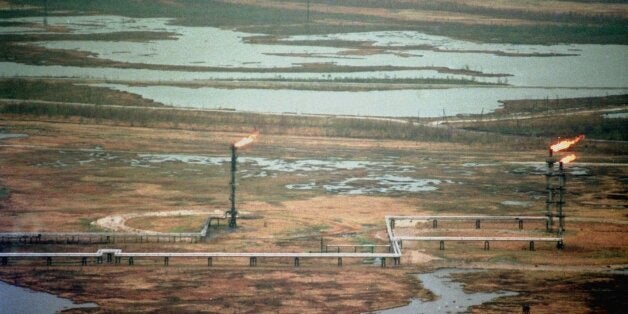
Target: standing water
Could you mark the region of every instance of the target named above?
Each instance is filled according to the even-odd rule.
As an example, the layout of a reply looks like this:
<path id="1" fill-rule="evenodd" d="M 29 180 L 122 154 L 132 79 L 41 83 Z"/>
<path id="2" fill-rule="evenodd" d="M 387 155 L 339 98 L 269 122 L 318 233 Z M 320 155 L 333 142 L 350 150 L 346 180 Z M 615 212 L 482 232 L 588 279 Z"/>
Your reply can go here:
<path id="1" fill-rule="evenodd" d="M 465 293 L 462 284 L 451 280 L 450 275 L 454 273 L 465 273 L 476 272 L 476 270 L 441 269 L 431 273 L 417 275 L 424 288 L 429 290 L 436 295 L 437 299 L 433 301 L 423 301 L 419 299 L 414 299 L 406 306 L 376 312 L 380 314 L 431 313 L 463 313 L 467 312 L 469 307 L 482 304 L 497 298 L 507 296 L 514 296 L 518 293 L 508 291 L 488 292 Z"/>
<path id="2" fill-rule="evenodd" d="M 85 52 L 100 60 L 127 63 L 133 68 L 87 66 L 37 65 L 8 62 L 0 62 L 0 78 L 33 77 L 121 80 L 120 84 L 103 85 L 108 88 L 132 93 L 172 106 L 215 109 L 224 108 L 251 112 L 376 116 L 415 117 L 419 112 L 422 117 L 439 117 L 445 110 L 447 115 L 470 114 L 493 111 L 501 105 L 500 101 L 518 99 L 548 99 L 615 95 L 628 93 L 627 59 L 628 51 L 627 45 L 581 45 L 577 44 L 525 45 L 476 43 L 412 31 L 363 32 L 299 36 L 288 36 L 270 44 L 250 40 L 261 35 L 213 27 L 190 27 L 178 25 L 170 18 L 130 18 L 118 16 L 56 16 L 47 18 L 49 25 L 63 28 L 71 34 L 112 33 L 114 39 L 119 31 L 162 32 L 163 39 L 142 41 L 106 40 L 45 40 L 28 43 L 37 47 Z M 48 32 L 49 28 L 36 27 L 41 17 L 0 19 L 8 26 L 0 26 L 0 34 L 35 34 Z M 284 81 L 282 89 L 228 88 L 212 86 L 214 80 L 238 81 L 244 79 L 258 81 L 275 80 Z M 396 90 L 377 90 L 376 84 L 358 84 L 364 91 L 351 84 L 334 84 L 338 78 L 348 82 L 375 80 L 390 83 L 387 87 Z M 302 90 L 301 84 L 290 84 L 293 80 L 301 82 L 324 81 L 323 89 L 333 86 L 333 90 Z M 402 79 L 444 80 L 449 84 L 404 84 Z M 190 81 L 200 86 L 172 86 L 172 82 Z M 20 23 L 34 27 L 13 27 L 11 23 Z M 360 53 L 365 46 L 376 53 Z M 350 43 L 334 47 L 333 42 Z M 458 85 L 459 79 L 464 79 L 468 84 Z M 139 86 L 131 82 L 151 83 Z M 480 82 L 499 85 L 475 85 Z"/>
<path id="3" fill-rule="evenodd" d="M 95 308 L 99 306 L 94 303 L 90 303 L 74 304 L 70 299 L 61 298 L 49 293 L 35 291 L 30 289 L 16 286 L 0 281 L 0 312 L 5 314 L 18 313 L 56 313 L 64 310 L 78 308 Z"/>

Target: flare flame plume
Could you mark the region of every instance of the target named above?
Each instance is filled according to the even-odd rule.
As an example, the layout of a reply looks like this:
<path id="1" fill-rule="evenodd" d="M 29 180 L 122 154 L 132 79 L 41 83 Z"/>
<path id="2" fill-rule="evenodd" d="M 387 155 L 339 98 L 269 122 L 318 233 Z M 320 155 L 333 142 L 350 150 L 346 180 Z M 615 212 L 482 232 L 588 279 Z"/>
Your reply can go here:
<path id="1" fill-rule="evenodd" d="M 566 164 L 571 162 L 575 160 L 576 159 L 576 155 L 575 154 L 571 154 L 564 157 L 560 160 L 561 163 Z"/>
<path id="2" fill-rule="evenodd" d="M 556 144 L 552 145 L 551 145 L 550 149 L 554 152 L 556 152 L 564 150 L 574 145 L 584 138 L 584 135 L 579 135 L 579 136 L 572 139 L 564 140 Z"/>
<path id="3" fill-rule="evenodd" d="M 255 132 L 248 136 L 244 138 L 233 144 L 234 147 L 236 148 L 240 148 L 245 146 L 254 142 L 259 135 L 259 131 L 255 131 Z"/>

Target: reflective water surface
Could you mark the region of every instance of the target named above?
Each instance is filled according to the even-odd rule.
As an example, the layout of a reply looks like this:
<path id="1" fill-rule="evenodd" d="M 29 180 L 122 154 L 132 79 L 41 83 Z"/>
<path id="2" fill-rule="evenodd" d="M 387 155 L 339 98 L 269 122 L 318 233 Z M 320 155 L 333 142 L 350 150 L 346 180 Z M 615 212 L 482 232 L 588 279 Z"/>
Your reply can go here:
<path id="1" fill-rule="evenodd" d="M 435 313 L 467 313 L 470 306 L 478 305 L 495 299 L 500 297 L 517 295 L 517 293 L 508 291 L 488 292 L 465 293 L 462 284 L 451 280 L 450 275 L 454 273 L 460 273 L 477 272 L 474 270 L 450 269 L 440 269 L 432 273 L 418 274 L 417 277 L 421 282 L 422 286 L 435 294 L 437 299 L 433 301 L 423 301 L 419 299 L 414 299 L 406 306 L 380 311 L 376 313 L 383 314 L 413 314 L 424 313 L 428 314 Z"/>
<path id="2" fill-rule="evenodd" d="M 0 281 L 0 312 L 5 314 L 40 313 L 57 313 L 64 310 L 78 308 L 95 308 L 99 306 L 94 303 L 88 303 L 74 304 L 70 299 L 61 298 L 49 293 L 36 291 L 26 288 L 16 286 Z"/>
<path id="3" fill-rule="evenodd" d="M 137 31 L 167 32 L 169 36 L 159 40 L 141 41 L 76 40 L 42 41 L 33 44 L 49 48 L 86 51 L 102 59 L 139 64 L 137 68 L 121 69 L 117 68 L 28 65 L 11 62 L 0 63 L 0 77 L 36 77 L 104 79 L 158 83 L 164 86 L 105 85 L 110 88 L 127 91 L 174 106 L 209 108 L 227 108 L 252 112 L 332 114 L 374 116 L 434 116 L 488 112 L 498 107 L 501 100 L 604 96 L 628 93 L 628 47 L 620 45 L 524 45 L 475 43 L 411 31 L 362 32 L 324 35 L 290 36 L 276 39 L 275 44 L 250 42 L 251 37 L 261 35 L 211 27 L 192 27 L 173 25 L 170 18 L 131 18 L 116 16 L 56 16 L 47 18 L 50 26 L 74 34 L 92 34 Z M 304 91 L 291 89 L 217 88 L 188 88 L 167 86 L 171 81 L 267 79 L 295 80 L 382 79 L 392 82 L 401 79 L 464 79 L 478 82 L 507 83 L 509 87 L 462 86 L 453 88 L 437 88 L 427 85 L 416 85 L 416 90 L 354 91 L 347 87 L 342 91 Z M 0 33 L 22 34 L 48 32 L 41 24 L 41 17 L 5 19 L 1 21 L 27 22 L 29 26 L 0 27 Z M 174 71 L 141 69 L 142 64 L 151 65 L 200 67 L 194 71 Z M 341 66 L 364 67 L 354 72 L 326 70 L 322 72 L 311 70 L 321 66 Z M 392 66 L 401 68 L 376 71 L 372 66 Z M 298 72 L 288 72 L 295 67 L 305 67 Z M 331 41 L 345 42 L 334 46 Z"/>

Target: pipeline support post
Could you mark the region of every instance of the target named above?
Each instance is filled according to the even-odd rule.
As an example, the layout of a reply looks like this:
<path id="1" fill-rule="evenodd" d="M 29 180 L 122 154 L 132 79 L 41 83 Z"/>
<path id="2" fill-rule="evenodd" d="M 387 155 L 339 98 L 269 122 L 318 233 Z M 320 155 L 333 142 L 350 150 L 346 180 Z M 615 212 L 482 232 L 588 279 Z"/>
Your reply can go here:
<path id="1" fill-rule="evenodd" d="M 558 250 L 560 250 L 564 249 L 564 243 L 562 240 L 557 242 L 557 246 L 556 246 Z"/>
<path id="2" fill-rule="evenodd" d="M 212 257 L 208 257 L 207 261 L 208 265 L 208 267 L 211 267 L 213 265 L 213 261 Z"/>

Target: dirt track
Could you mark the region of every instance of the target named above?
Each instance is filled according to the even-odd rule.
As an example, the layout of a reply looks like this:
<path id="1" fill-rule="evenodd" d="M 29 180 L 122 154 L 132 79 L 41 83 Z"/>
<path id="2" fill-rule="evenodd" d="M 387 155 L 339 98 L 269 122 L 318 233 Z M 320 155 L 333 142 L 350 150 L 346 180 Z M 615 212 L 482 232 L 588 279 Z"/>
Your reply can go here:
<path id="1" fill-rule="evenodd" d="M 119 232 L 132 232 L 154 234 L 164 234 L 166 233 L 156 231 L 133 228 L 126 225 L 126 221 L 133 218 L 146 217 L 163 217 L 189 215 L 199 215 L 208 216 L 210 215 L 218 217 L 224 217 L 224 213 L 218 210 L 211 212 L 196 210 L 176 210 L 172 211 L 166 211 L 142 213 L 133 213 L 113 215 L 101 218 L 91 223 L 100 227 Z"/>

